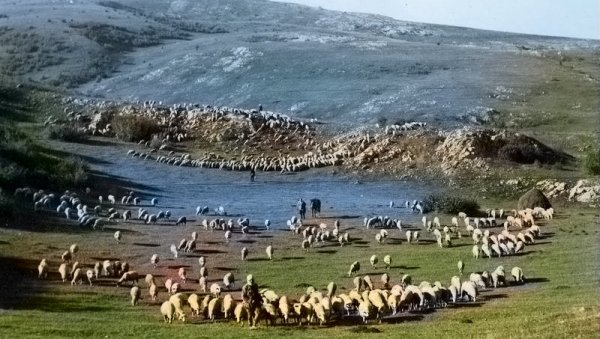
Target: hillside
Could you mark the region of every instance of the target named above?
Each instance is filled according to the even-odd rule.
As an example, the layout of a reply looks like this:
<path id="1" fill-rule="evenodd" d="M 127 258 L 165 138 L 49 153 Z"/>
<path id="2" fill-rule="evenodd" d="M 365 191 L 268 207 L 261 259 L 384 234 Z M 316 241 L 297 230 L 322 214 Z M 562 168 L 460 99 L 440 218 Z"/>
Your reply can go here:
<path id="1" fill-rule="evenodd" d="M 261 104 L 267 109 L 305 118 L 312 118 L 355 126 L 362 123 L 416 121 L 447 125 L 487 122 L 501 108 L 506 110 L 527 98 L 538 84 L 545 82 L 569 60 L 592 65 L 582 71 L 593 78 L 583 86 L 598 86 L 593 74 L 598 68 L 597 56 L 592 53 L 599 42 L 522 35 L 404 22 L 381 16 L 330 11 L 296 5 L 259 0 L 145 1 L 91 1 L 87 0 L 52 2 L 28 0 L 22 2 L 0 1 L 3 11 L 0 22 L 0 65 L 4 76 L 17 77 L 22 81 L 72 89 L 84 95 L 114 99 L 162 101 L 166 103 L 195 102 L 205 104 L 253 108 Z"/>

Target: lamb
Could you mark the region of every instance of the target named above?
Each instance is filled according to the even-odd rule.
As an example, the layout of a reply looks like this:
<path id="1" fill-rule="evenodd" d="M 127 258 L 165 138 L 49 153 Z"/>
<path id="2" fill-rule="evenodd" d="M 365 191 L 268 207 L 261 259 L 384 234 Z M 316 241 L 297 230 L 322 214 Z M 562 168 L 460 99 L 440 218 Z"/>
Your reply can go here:
<path id="1" fill-rule="evenodd" d="M 47 277 L 48 269 L 48 265 L 45 258 L 44 259 L 43 258 L 38 266 L 38 278 L 41 279 L 46 279 Z"/>
<path id="2" fill-rule="evenodd" d="M 81 285 L 82 281 L 82 277 L 81 270 L 82 269 L 78 268 L 73 272 L 73 277 L 71 283 L 71 285 L 75 285 L 78 281 Z"/>
<path id="3" fill-rule="evenodd" d="M 141 291 L 139 287 L 137 286 L 133 286 L 130 291 L 131 300 L 132 306 L 136 306 L 139 300 L 141 295 Z"/>
<path id="4" fill-rule="evenodd" d="M 165 322 L 170 323 L 168 324 L 172 323 L 174 317 L 175 311 L 175 307 L 170 301 L 166 301 L 161 304 L 161 306 L 160 310 Z"/>
<path id="5" fill-rule="evenodd" d="M 243 261 L 245 261 L 247 259 L 248 255 L 248 249 L 245 247 L 243 247 L 241 251 L 242 262 Z"/>
<path id="6" fill-rule="evenodd" d="M 213 283 L 210 287 L 210 293 L 216 297 L 217 298 L 218 298 L 221 292 L 221 288 L 219 284 L 215 283 Z"/>
<path id="7" fill-rule="evenodd" d="M 266 251 L 267 256 L 269 260 L 272 260 L 273 258 L 273 249 L 272 245 L 268 245 L 270 246 L 267 246 Z"/>
<path id="8" fill-rule="evenodd" d="M 154 269 L 156 269 L 159 261 L 159 258 L 157 254 L 153 254 L 151 258 L 151 264 L 152 264 Z"/>
<path id="9" fill-rule="evenodd" d="M 224 236 L 225 238 L 225 240 L 228 244 L 230 237 L 231 239 L 231 230 L 230 232 L 229 230 L 225 232 Z"/>
<path id="10" fill-rule="evenodd" d="M 390 255 L 386 255 L 383 260 L 386 268 L 387 269 L 389 270 L 391 268 L 392 260 Z"/>
<path id="11" fill-rule="evenodd" d="M 228 319 L 233 315 L 235 307 L 236 307 L 236 302 L 235 302 L 230 294 L 227 294 L 223 299 L 222 306 L 222 310 L 224 317 L 224 319 Z"/>
<path id="12" fill-rule="evenodd" d="M 226 274 L 225 275 L 223 278 L 224 287 L 228 289 L 230 289 L 234 287 L 235 281 L 233 274 L 230 272 Z"/>
<path id="13" fill-rule="evenodd" d="M 88 280 L 90 286 L 94 285 L 92 284 L 92 280 L 94 279 L 94 271 L 90 269 L 89 268 L 86 272 L 86 276 Z"/>
<path id="14" fill-rule="evenodd" d="M 377 267 L 378 259 L 377 255 L 372 255 L 370 258 L 370 262 L 372 266 L 372 267 L 376 269 Z"/>
<path id="15" fill-rule="evenodd" d="M 462 260 L 459 260 L 457 264 L 458 269 L 461 276 L 463 274 L 464 266 L 465 266 Z"/>
<path id="16" fill-rule="evenodd" d="M 357 273 L 360 269 L 360 263 L 357 261 L 356 261 L 351 264 L 350 269 L 348 272 L 348 275 L 349 277 Z"/>
<path id="17" fill-rule="evenodd" d="M 512 278 L 513 276 L 514 283 L 521 284 L 523 284 L 525 281 L 525 277 L 521 268 L 516 266 L 512 268 L 511 272 Z"/>

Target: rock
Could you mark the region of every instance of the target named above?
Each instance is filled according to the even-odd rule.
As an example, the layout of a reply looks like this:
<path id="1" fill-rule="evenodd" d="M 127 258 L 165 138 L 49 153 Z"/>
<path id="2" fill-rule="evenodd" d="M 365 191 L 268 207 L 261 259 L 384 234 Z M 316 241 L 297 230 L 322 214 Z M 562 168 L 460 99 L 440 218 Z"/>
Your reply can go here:
<path id="1" fill-rule="evenodd" d="M 533 188 L 527 192 L 519 198 L 518 203 L 518 209 L 523 210 L 521 209 L 540 207 L 546 209 L 552 207 L 548 199 L 541 191 L 536 188 Z"/>

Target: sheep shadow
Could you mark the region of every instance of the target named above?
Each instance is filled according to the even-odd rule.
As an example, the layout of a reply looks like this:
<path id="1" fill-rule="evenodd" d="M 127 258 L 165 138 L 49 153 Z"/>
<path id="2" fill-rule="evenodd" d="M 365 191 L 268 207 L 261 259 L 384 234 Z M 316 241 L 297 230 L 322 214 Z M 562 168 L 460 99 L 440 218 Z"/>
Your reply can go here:
<path id="1" fill-rule="evenodd" d="M 463 243 L 461 244 L 451 244 L 453 245 L 449 247 L 453 248 L 467 247 L 472 247 L 473 245 L 469 243 Z"/>
<path id="2" fill-rule="evenodd" d="M 547 278 L 544 277 L 528 278 L 529 277 L 525 278 L 525 282 L 526 284 L 535 283 L 541 283 L 547 282 L 551 281 Z"/>
<path id="3" fill-rule="evenodd" d="M 405 270 L 413 270 L 421 268 L 418 266 L 412 266 L 400 265 L 398 266 L 392 266 L 392 268 L 395 268 Z"/>
<path id="4" fill-rule="evenodd" d="M 177 270 L 181 268 L 189 268 L 192 266 L 190 265 L 170 265 L 166 267 L 169 269 L 177 269 Z"/>
<path id="5" fill-rule="evenodd" d="M 485 300 L 503 299 L 508 297 L 508 295 L 504 293 L 498 293 L 500 294 L 495 294 L 485 295 L 485 299 L 484 297 Z"/>
<path id="6" fill-rule="evenodd" d="M 355 240 L 357 241 L 352 241 L 353 244 L 362 245 L 366 245 L 370 243 L 369 241 L 361 240 Z"/>
<path id="7" fill-rule="evenodd" d="M 158 247 L 162 246 L 160 244 L 148 243 L 135 243 L 134 241 L 133 245 L 137 246 L 146 247 Z"/>
<path id="8" fill-rule="evenodd" d="M 395 324 L 406 322 L 420 321 L 426 318 L 425 317 L 425 316 L 418 314 L 404 314 L 400 313 L 398 314 L 382 318 L 382 323 Z"/>
<path id="9" fill-rule="evenodd" d="M 247 258 L 247 261 L 252 261 L 250 262 L 259 261 L 269 261 L 269 259 L 267 258 Z"/>
<path id="10" fill-rule="evenodd" d="M 239 243 L 246 244 L 252 244 L 257 242 L 254 240 L 248 240 L 242 239 L 244 240 L 238 240 L 235 242 Z"/>
<path id="11" fill-rule="evenodd" d="M 120 260 L 120 258 L 114 257 L 90 257 L 90 259 L 97 261 L 102 261 L 100 262 L 107 260 L 112 261 L 116 261 Z"/>
<path id="12" fill-rule="evenodd" d="M 417 245 L 425 245 L 436 244 L 437 242 L 435 240 L 425 239 L 419 239 Z"/>
<path id="13" fill-rule="evenodd" d="M 201 250 L 195 250 L 193 254 L 189 254 L 186 256 L 191 257 L 198 257 L 203 254 L 218 254 L 227 253 L 227 251 L 218 250 L 214 249 L 203 249 Z"/>
<path id="14" fill-rule="evenodd" d="M 342 215 L 340 216 L 330 216 L 320 217 L 323 219 L 338 219 L 342 220 L 347 219 L 357 219 L 361 217 L 358 215 Z"/>
<path id="15" fill-rule="evenodd" d="M 223 271 L 233 271 L 234 269 L 230 267 L 217 266 L 213 268 L 216 270 Z"/>
<path id="16" fill-rule="evenodd" d="M 318 250 L 315 252 L 320 253 L 333 254 L 337 253 L 337 250 Z"/>
<path id="17" fill-rule="evenodd" d="M 533 246 L 540 245 L 551 244 L 554 242 L 550 241 L 545 241 L 541 242 L 536 242 L 531 244 L 527 244 L 527 246 Z"/>
<path id="18" fill-rule="evenodd" d="M 302 257 L 294 256 L 296 257 L 290 256 L 288 257 L 283 257 L 280 259 L 285 261 L 292 260 L 304 260 L 305 258 L 306 257 Z"/>
<path id="19" fill-rule="evenodd" d="M 448 304 L 453 308 L 475 308 L 482 307 L 484 303 L 480 302 L 468 302 L 460 301 L 452 304 Z"/>
<path id="20" fill-rule="evenodd" d="M 261 235 L 257 236 L 257 238 L 261 238 L 265 239 L 272 238 L 274 237 L 271 235 Z"/>

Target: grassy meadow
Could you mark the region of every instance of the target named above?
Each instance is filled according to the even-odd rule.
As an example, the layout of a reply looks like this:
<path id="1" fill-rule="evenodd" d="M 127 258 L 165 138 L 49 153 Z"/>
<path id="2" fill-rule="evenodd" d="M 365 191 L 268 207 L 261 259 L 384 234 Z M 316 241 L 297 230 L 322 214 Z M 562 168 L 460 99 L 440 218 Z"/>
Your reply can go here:
<path id="1" fill-rule="evenodd" d="M 543 235 L 519 256 L 474 260 L 471 256 L 472 240 L 468 237 L 454 240 L 453 247 L 440 249 L 433 241 L 433 236 L 422 230 L 420 244 L 406 244 L 403 231 L 391 230 L 387 244 L 377 244 L 374 230 L 365 230 L 360 219 L 341 219 L 341 229 L 350 233 L 351 244 L 341 247 L 336 243 L 317 245 L 306 252 L 299 247 L 303 236 L 287 231 L 261 230 L 245 235 L 236 232 L 229 243 L 225 242 L 222 231 L 205 231 L 197 221 L 184 226 L 175 226 L 171 223 L 145 225 L 136 221 L 114 225 L 103 231 L 84 231 L 55 218 L 52 212 L 44 212 L 32 222 L 44 225 L 11 225 L 0 232 L 0 300 L 3 310 L 0 314 L 0 337 L 167 337 L 178 338 L 201 337 L 312 337 L 346 337 L 359 332 L 361 336 L 402 337 L 596 337 L 599 330 L 597 255 L 598 251 L 598 213 L 596 209 L 565 206 L 557 209 L 556 218 L 550 221 L 540 221 Z M 160 303 L 168 298 L 163 286 L 155 303 L 150 300 L 145 283 L 141 279 L 142 297 L 140 305 L 134 307 L 129 304 L 129 287 L 115 287 L 115 279 L 100 279 L 95 286 L 62 284 L 56 271 L 60 262 L 60 255 L 72 242 L 80 245 L 76 258 L 84 267 L 91 268 L 95 262 L 106 259 L 128 261 L 137 272 L 154 274 L 160 286 L 168 277 L 175 278 L 179 267 L 185 267 L 191 280 L 183 285 L 185 293 L 199 292 L 197 259 L 201 254 L 207 258 L 209 284 L 220 281 L 225 273 L 234 272 L 237 282 L 232 294 L 236 300 L 246 274 L 252 273 L 261 287 L 272 289 L 295 300 L 311 285 L 323 291 L 331 280 L 337 282 L 338 294 L 352 289 L 352 279 L 346 275 L 350 264 L 357 259 L 361 264 L 360 275 L 369 274 L 376 287 L 381 287 L 380 276 L 384 271 L 382 257 L 389 253 L 394 260 L 389 272 L 392 284 L 397 283 L 403 274 L 410 274 L 417 285 L 421 280 L 440 281 L 446 286 L 452 276 L 459 274 L 455 264 L 461 259 L 466 263 L 464 279 L 473 271 L 491 271 L 503 264 L 509 276 L 512 266 L 520 266 L 528 280 L 527 284 L 485 290 L 476 303 L 461 303 L 430 312 L 404 313 L 378 323 L 375 319 L 362 326 L 357 318 L 334 322 L 326 326 L 264 325 L 255 330 L 220 320 L 213 323 L 189 315 L 186 324 L 176 321 L 170 325 L 163 323 L 159 310 Z M 167 245 L 190 235 L 193 230 L 200 233 L 196 252 L 174 259 L 168 254 Z M 37 280 L 36 267 L 42 257 L 48 258 L 50 266 L 49 280 Z M 319 220 L 308 218 L 307 224 L 327 223 L 331 226 L 336 215 L 333 211 Z M 275 247 L 274 261 L 267 261 L 264 249 L 269 243 Z M 159 253 L 161 260 L 157 269 L 152 268 L 148 258 L 154 253 Z M 369 258 L 374 253 L 381 259 L 378 268 L 371 268 Z M 241 261 L 240 249 L 245 246 L 250 250 L 249 261 Z M 122 243 L 116 244 L 112 234 L 118 229 L 124 234 Z M 506 201 L 498 207 L 511 208 L 516 202 Z M 416 214 L 409 228 L 419 228 Z M 451 216 L 442 216 L 442 224 L 449 224 Z"/>

